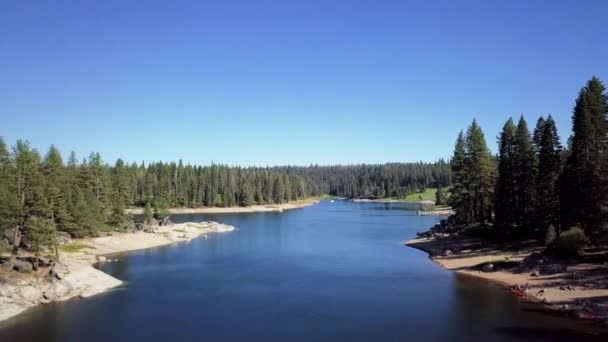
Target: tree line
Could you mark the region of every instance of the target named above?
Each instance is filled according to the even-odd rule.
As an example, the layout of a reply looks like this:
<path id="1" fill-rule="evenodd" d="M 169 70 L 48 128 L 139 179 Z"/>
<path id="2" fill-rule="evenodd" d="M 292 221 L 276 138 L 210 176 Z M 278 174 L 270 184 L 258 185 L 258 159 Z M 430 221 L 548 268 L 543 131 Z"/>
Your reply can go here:
<path id="1" fill-rule="evenodd" d="M 52 145 L 44 157 L 26 141 L 18 140 L 10 150 L 0 137 L 0 231 L 4 240 L 10 241 L 16 254 L 21 245 L 33 249 L 54 244 L 56 232 L 65 232 L 74 237 L 92 236 L 101 231 L 125 229 L 131 220 L 125 209 L 132 206 L 144 207 L 148 218 L 153 210 L 157 216 L 167 216 L 169 207 L 221 207 L 278 204 L 325 194 L 346 197 L 363 197 L 368 198 L 401 197 L 428 187 L 449 185 L 451 181 L 451 167 L 443 159 L 435 163 L 395 163 L 379 165 L 323 166 L 233 167 L 222 165 L 203 166 L 172 162 L 133 163 L 128 164 L 119 158 L 112 166 L 104 163 L 99 153 L 92 153 L 80 162 L 73 151 L 65 162 L 59 150 Z"/>
<path id="2" fill-rule="evenodd" d="M 458 134 L 451 163 L 452 175 L 450 203 L 456 211 L 453 219 L 461 228 L 484 227 L 493 234 L 504 237 L 541 237 L 561 232 L 572 227 L 579 227 L 592 242 L 606 241 L 608 234 L 608 172 L 608 100 L 603 83 L 594 76 L 580 91 L 576 100 L 572 116 L 573 130 L 566 147 L 561 145 L 555 122 L 550 115 L 538 119 L 532 133 L 522 115 L 516 123 L 509 117 L 498 136 L 498 155 L 493 156 L 487 146 L 483 132 L 474 119 L 466 132 Z"/>

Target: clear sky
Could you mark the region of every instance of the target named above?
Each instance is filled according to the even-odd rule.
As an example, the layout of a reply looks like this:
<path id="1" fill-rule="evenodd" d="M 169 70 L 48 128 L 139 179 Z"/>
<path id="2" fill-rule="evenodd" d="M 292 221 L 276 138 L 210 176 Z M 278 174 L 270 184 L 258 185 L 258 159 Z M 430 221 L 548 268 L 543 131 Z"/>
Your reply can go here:
<path id="1" fill-rule="evenodd" d="M 496 150 L 496 135 L 507 117 L 524 114 L 532 127 L 540 114 L 554 114 L 564 142 L 571 130 L 570 114 L 579 89 L 593 74 L 608 82 L 608 1 L 358 1 L 354 0 L 198 1 L 10 1 L 0 1 L 0 133 L 10 145 L 18 138 L 27 139 L 44 153 L 53 142 L 65 156 L 73 149 L 81 158 L 96 150 L 111 164 L 120 156 L 127 161 L 179 160 L 207 164 L 213 161 L 233 165 L 369 163 L 395 161 L 428 161 L 450 157 L 457 132 L 476 117 L 485 131 L 490 147 Z"/>

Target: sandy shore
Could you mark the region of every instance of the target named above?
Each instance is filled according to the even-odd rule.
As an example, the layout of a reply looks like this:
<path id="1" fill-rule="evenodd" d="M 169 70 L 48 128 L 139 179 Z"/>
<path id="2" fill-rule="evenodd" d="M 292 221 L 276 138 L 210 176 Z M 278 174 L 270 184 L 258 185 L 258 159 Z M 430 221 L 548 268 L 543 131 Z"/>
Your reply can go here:
<path id="1" fill-rule="evenodd" d="M 110 236 L 94 238 L 78 239 L 63 247 L 60 253 L 60 262 L 55 265 L 52 270 L 48 267 L 44 268 L 33 274 L 22 274 L 12 271 L 3 270 L 0 274 L 0 321 L 4 320 L 17 315 L 25 310 L 38 304 L 65 300 L 75 297 L 88 297 L 108 290 L 121 284 L 121 281 L 91 266 L 98 262 L 115 262 L 116 257 L 110 255 L 115 253 L 161 246 L 182 241 L 189 241 L 199 236 L 214 233 L 233 231 L 234 227 L 214 222 L 204 222 L 198 223 L 190 222 L 159 227 L 155 233 L 138 232 L 134 233 L 115 233 Z M 50 271 L 54 273 L 50 276 L 48 275 Z"/>
<path id="2" fill-rule="evenodd" d="M 319 200 L 315 199 L 304 200 L 281 204 L 267 205 L 256 205 L 245 207 L 212 207 L 190 208 L 171 208 L 170 211 L 173 214 L 209 214 L 232 213 L 243 213 L 266 212 L 282 212 L 288 210 L 297 209 L 319 203 Z M 131 208 L 126 211 L 132 214 L 143 214 L 143 208 Z"/>
<path id="3" fill-rule="evenodd" d="M 543 248 L 530 244 L 522 248 L 514 249 L 504 245 L 498 246 L 485 243 L 477 239 L 467 238 L 435 238 L 423 238 L 406 241 L 405 245 L 427 252 L 432 260 L 448 270 L 494 282 L 510 288 L 517 285 L 529 284 L 529 288 L 524 299 L 533 302 L 544 303 L 547 309 L 559 310 L 569 306 L 574 307 L 577 303 L 588 302 L 604 306 L 608 305 L 608 265 L 600 262 L 588 262 L 568 263 L 566 272 L 548 275 L 533 276 L 530 271 L 525 272 L 517 271 L 513 268 L 500 269 L 494 272 L 483 272 L 479 270 L 479 265 L 486 263 L 494 263 L 498 265 L 502 262 L 520 262 L 527 256 L 534 252 L 540 252 Z M 446 250 L 457 251 L 450 255 L 446 255 Z M 575 290 L 564 290 L 568 286 L 573 286 Z M 598 319 L 608 319 L 603 313 Z"/>

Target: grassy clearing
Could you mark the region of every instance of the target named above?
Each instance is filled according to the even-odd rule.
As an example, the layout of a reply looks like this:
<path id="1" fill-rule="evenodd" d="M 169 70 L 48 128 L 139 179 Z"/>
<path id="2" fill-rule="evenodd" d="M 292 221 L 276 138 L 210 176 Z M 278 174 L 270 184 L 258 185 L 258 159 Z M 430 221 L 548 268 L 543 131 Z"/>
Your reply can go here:
<path id="1" fill-rule="evenodd" d="M 425 200 L 435 201 L 436 191 L 437 193 L 437 188 L 426 188 L 424 192 L 414 193 L 406 196 L 404 200 L 404 201 L 409 202 L 416 202 L 420 201 Z"/>
<path id="2" fill-rule="evenodd" d="M 68 253 L 75 253 L 85 248 L 93 248 L 90 246 L 85 244 L 75 243 L 70 243 L 68 244 L 62 245 L 58 247 L 60 251 Z"/>

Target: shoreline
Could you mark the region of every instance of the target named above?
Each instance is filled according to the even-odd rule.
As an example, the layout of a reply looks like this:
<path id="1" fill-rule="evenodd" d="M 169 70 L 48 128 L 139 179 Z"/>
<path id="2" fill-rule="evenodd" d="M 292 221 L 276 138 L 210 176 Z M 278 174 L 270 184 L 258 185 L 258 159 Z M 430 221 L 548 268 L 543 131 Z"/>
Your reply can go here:
<path id="1" fill-rule="evenodd" d="M 532 253 L 542 251 L 543 247 L 535 246 L 531 244 L 519 249 L 502 248 L 498 246 L 493 246 L 478 239 L 468 238 L 457 238 L 453 239 L 432 237 L 434 238 L 418 238 L 405 241 L 403 245 L 420 250 L 428 254 L 429 259 L 441 267 L 456 273 L 491 282 L 510 291 L 510 294 L 519 297 L 526 302 L 542 305 L 543 309 L 549 312 L 559 312 L 576 319 L 591 322 L 601 322 L 605 328 L 608 324 L 608 300 L 608 288 L 605 283 L 608 272 L 608 266 L 603 264 L 579 263 L 568 264 L 566 271 L 549 274 L 537 274 L 533 275 L 531 270 L 521 271 L 514 271 L 512 267 L 500 268 L 501 263 L 520 263 L 524 258 Z M 480 266 L 488 263 L 496 264 L 496 270 L 489 272 L 483 272 Z M 526 285 L 527 289 L 520 291 L 518 286 Z M 584 278 L 579 278 L 575 275 L 588 275 Z M 568 286 L 573 286 L 574 290 L 567 289 Z"/>
<path id="2" fill-rule="evenodd" d="M 189 208 L 179 207 L 181 208 L 170 208 L 169 210 L 171 214 L 220 214 L 243 213 L 270 212 L 281 212 L 306 207 L 320 202 L 320 199 L 310 199 L 306 200 L 295 201 L 288 203 L 268 205 L 254 205 L 246 207 L 211 207 Z M 125 210 L 129 214 L 143 214 L 143 208 L 130 208 Z"/>
<path id="3" fill-rule="evenodd" d="M 384 199 L 359 199 L 355 198 L 351 200 L 354 202 L 369 203 L 407 203 L 417 205 L 435 205 L 435 202 L 430 200 L 413 201 L 409 201 L 404 199 L 390 199 L 392 198 Z"/>
<path id="4" fill-rule="evenodd" d="M 11 271 L 12 278 L 3 279 L 0 283 L 0 323 L 18 315 L 33 307 L 45 303 L 63 301 L 76 297 L 86 298 L 109 290 L 124 283 L 92 266 L 98 263 L 118 261 L 107 256 L 119 253 L 163 246 L 179 242 L 187 242 L 204 235 L 213 233 L 230 232 L 236 229 L 232 226 L 210 221 L 200 223 L 190 222 L 158 227 L 156 232 L 152 233 L 139 232 L 133 233 L 114 233 L 109 236 L 90 238 L 76 239 L 66 246 L 79 247 L 74 251 L 61 251 L 59 261 L 52 267 L 43 268 L 31 274 L 21 274 Z"/>

